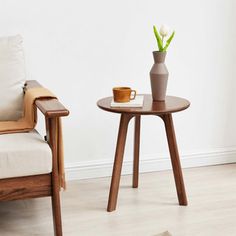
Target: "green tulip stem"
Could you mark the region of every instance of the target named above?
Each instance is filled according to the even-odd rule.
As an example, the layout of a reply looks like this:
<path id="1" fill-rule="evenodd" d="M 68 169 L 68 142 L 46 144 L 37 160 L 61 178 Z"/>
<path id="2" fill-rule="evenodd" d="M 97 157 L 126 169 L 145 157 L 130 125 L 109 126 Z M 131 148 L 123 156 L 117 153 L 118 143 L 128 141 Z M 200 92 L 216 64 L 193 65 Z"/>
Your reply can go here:
<path id="1" fill-rule="evenodd" d="M 155 26 L 154 24 L 153 28 L 155 37 L 156 37 L 158 48 L 160 52 L 165 52 L 169 46 L 175 34 L 175 31 L 173 31 L 171 35 L 166 41 L 165 47 L 164 44 L 164 36 L 160 36 L 159 32 L 158 31 Z"/>

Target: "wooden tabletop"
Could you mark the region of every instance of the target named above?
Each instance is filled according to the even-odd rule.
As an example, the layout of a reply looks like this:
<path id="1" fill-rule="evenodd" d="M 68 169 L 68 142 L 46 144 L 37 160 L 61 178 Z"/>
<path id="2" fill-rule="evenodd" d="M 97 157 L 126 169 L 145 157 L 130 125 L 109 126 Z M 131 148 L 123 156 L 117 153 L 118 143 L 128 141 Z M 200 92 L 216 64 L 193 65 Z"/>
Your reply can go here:
<path id="1" fill-rule="evenodd" d="M 116 108 L 109 106 L 111 105 L 112 97 L 108 97 L 101 99 L 97 102 L 98 107 L 102 109 L 110 112 L 119 113 L 128 113 L 133 114 L 148 115 L 152 114 L 153 115 L 159 115 L 168 113 L 172 113 L 181 111 L 186 109 L 190 106 L 190 102 L 187 100 L 183 98 L 171 96 L 167 96 L 165 101 L 161 102 L 153 102 L 152 97 L 150 94 L 140 94 L 144 96 L 144 102 L 143 107 L 139 108 Z"/>

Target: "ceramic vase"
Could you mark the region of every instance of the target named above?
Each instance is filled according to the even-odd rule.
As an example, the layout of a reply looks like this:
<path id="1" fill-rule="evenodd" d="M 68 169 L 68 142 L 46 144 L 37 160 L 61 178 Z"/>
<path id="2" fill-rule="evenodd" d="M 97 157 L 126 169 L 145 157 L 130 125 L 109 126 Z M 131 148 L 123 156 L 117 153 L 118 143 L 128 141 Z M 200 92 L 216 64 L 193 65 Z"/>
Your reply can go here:
<path id="1" fill-rule="evenodd" d="M 167 85 L 168 81 L 168 76 L 169 74 L 166 66 L 165 63 L 166 52 L 154 51 L 153 54 L 154 59 L 154 63 L 151 69 L 150 73 L 150 77 L 152 93 L 153 101 L 165 101 Z"/>

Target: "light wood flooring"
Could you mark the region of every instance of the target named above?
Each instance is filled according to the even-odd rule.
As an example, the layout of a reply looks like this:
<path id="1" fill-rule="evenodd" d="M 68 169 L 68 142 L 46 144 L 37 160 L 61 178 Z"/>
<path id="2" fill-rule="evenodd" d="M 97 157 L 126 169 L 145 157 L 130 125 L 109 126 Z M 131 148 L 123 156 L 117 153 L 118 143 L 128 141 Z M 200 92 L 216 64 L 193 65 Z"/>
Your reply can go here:
<path id="1" fill-rule="evenodd" d="M 106 212 L 106 208 L 109 188 L 110 178 L 105 178 L 75 181 L 69 182 L 67 191 L 62 193 L 62 206 L 64 236 L 151 236 L 167 230 L 174 236 L 236 236 L 236 164 L 230 165 L 224 165 L 198 168 L 184 169 L 184 175 L 189 203 L 187 207 L 178 205 L 172 173 L 171 171 L 166 171 L 151 173 L 141 174 L 139 189 L 131 189 L 131 176 L 124 176 L 122 177 L 117 210 L 111 213 Z M 49 197 L 40 199 L 0 203 L 0 236 L 14 236 L 53 235 L 51 209 Z"/>

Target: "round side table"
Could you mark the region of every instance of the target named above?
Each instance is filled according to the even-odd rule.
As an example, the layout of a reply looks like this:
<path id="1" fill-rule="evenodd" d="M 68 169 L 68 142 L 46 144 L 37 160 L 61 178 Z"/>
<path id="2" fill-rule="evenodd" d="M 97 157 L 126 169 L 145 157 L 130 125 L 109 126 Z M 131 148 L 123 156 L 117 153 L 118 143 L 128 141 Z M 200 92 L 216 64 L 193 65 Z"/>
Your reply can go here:
<path id="1" fill-rule="evenodd" d="M 97 102 L 98 107 L 106 111 L 111 112 L 117 113 L 121 114 L 115 156 L 108 203 L 107 210 L 109 212 L 113 211 L 116 209 L 119 186 L 124 152 L 127 133 L 128 126 L 129 122 L 132 118 L 135 118 L 134 143 L 134 151 L 133 174 L 133 188 L 138 188 L 139 161 L 140 132 L 140 125 L 141 115 L 152 115 L 159 116 L 163 120 L 165 127 L 168 144 L 175 182 L 179 204 L 180 205 L 187 205 L 187 200 L 184 183 L 180 161 L 176 139 L 175 134 L 174 126 L 172 118 L 172 113 L 178 112 L 186 109 L 190 106 L 190 102 L 187 100 L 179 97 L 167 96 L 165 102 L 153 102 L 151 95 L 144 94 L 144 99 L 143 108 L 115 108 L 111 107 L 112 97 L 103 98 Z"/>

